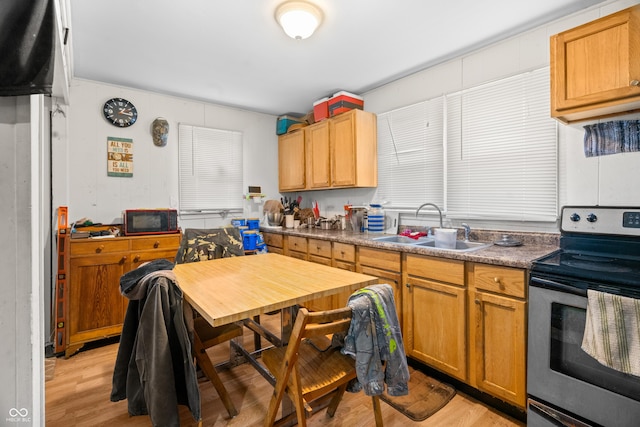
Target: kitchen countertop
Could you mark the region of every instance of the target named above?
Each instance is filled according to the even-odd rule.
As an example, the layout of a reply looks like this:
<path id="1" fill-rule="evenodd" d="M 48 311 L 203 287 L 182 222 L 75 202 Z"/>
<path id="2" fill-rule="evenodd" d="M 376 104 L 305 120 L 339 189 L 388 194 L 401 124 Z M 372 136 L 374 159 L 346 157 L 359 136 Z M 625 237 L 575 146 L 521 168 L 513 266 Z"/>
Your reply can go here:
<path id="1" fill-rule="evenodd" d="M 291 236 L 298 236 L 351 244 L 368 247 L 422 255 L 427 255 L 444 258 L 529 269 L 533 261 L 558 249 L 559 234 L 553 233 L 513 232 L 490 230 L 472 230 L 469 241 L 492 242 L 500 239 L 503 234 L 507 234 L 523 242 L 522 246 L 510 247 L 494 245 L 481 249 L 467 252 L 461 251 L 454 251 L 429 247 L 423 247 L 376 241 L 371 239 L 385 235 L 380 233 L 357 233 L 352 231 L 299 228 L 294 229 L 278 227 L 260 227 L 261 231 Z"/>

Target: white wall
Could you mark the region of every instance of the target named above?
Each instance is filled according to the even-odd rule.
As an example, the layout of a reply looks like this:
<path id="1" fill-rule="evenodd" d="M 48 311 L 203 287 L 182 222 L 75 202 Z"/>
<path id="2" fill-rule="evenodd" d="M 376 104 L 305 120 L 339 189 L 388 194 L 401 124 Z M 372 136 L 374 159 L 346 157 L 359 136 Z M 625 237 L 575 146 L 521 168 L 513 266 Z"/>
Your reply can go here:
<path id="1" fill-rule="evenodd" d="M 75 79 L 70 89 L 70 105 L 63 107 L 66 117 L 56 116 L 54 122 L 54 152 L 53 159 L 54 181 L 54 206 L 68 206 L 70 222 L 85 217 L 93 221 L 107 224 L 120 222 L 122 210 L 136 208 L 178 208 L 179 193 L 178 170 L 178 123 L 239 131 L 243 132 L 244 192 L 249 185 L 262 186 L 262 191 L 272 198 L 277 198 L 277 155 L 276 116 L 256 113 L 142 91 L 133 90 L 101 83 Z M 134 155 L 134 167 L 133 178 L 107 177 L 107 136 L 133 139 Z M 117 128 L 103 118 L 102 109 L 104 102 L 113 97 L 122 97 L 132 102 L 138 108 L 138 121 L 129 128 Z M 157 117 L 164 117 L 170 124 L 168 143 L 164 148 L 153 145 L 150 125 Z M 229 223 L 229 219 L 215 217 L 180 218 L 180 227 L 213 227 Z"/>
<path id="2" fill-rule="evenodd" d="M 3 386 L 0 392 L 0 413 L 6 424 L 41 425 L 44 406 L 43 366 L 44 348 L 43 325 L 43 303 L 49 280 L 45 276 L 49 270 L 45 247 L 48 237 L 43 232 L 49 229 L 40 223 L 44 219 L 48 224 L 48 216 L 41 202 L 41 186 L 49 177 L 42 167 L 43 147 L 46 143 L 43 133 L 43 95 L 0 98 L 0 183 L 0 213 L 4 221 L 0 251 L 0 268 L 4 274 L 1 286 L 3 296 L 0 302 L 0 323 L 3 329 L 4 344 L 0 350 L 0 358 L 3 362 L 3 368 L 0 372 L 0 382 Z"/>

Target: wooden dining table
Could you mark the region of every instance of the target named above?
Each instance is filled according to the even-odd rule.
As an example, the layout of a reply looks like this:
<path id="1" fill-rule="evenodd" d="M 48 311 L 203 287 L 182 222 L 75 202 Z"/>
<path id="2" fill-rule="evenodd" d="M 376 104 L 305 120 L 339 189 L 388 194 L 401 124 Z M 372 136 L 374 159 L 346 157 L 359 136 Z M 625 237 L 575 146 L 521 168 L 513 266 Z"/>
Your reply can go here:
<path id="1" fill-rule="evenodd" d="M 315 299 L 330 296 L 346 291 L 352 292 L 364 287 L 378 283 L 377 277 L 314 263 L 278 254 L 266 254 L 232 257 L 192 263 L 177 264 L 173 269 L 178 285 L 182 289 L 185 301 L 214 327 L 236 322 L 240 322 L 276 345 L 286 345 L 298 306 Z M 280 338 L 260 327 L 257 321 L 259 315 L 279 311 L 282 315 Z M 244 359 L 255 366 L 268 381 L 274 384 L 276 379 L 252 356 L 262 350 L 257 348 L 254 353 L 248 352 L 243 346 L 234 341 L 234 347 L 241 352 Z"/>
<path id="2" fill-rule="evenodd" d="M 216 259 L 194 263 L 176 264 L 173 270 L 178 283 L 184 294 L 184 299 L 214 327 L 246 319 L 258 315 L 300 305 L 317 298 L 326 297 L 345 291 L 352 291 L 379 282 L 376 277 L 314 263 L 278 254 L 264 254 Z"/>

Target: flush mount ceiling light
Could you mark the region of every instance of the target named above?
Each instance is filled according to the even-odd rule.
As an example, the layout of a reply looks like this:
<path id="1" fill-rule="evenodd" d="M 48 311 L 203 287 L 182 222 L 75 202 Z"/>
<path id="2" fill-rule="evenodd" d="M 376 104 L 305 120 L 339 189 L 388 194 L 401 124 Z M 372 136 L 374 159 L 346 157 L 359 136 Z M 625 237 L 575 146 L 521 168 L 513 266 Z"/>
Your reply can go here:
<path id="1" fill-rule="evenodd" d="M 295 39 L 305 39 L 312 35 L 322 21 L 322 11 L 313 4 L 302 1 L 289 1 L 279 5 L 275 12 L 275 19 L 280 24 L 287 35 Z"/>

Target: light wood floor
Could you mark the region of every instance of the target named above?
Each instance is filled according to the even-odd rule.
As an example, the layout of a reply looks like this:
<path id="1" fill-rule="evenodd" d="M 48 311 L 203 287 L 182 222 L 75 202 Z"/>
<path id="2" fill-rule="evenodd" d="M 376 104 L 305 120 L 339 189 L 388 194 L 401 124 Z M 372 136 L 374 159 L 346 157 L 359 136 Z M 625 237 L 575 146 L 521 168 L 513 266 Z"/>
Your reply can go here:
<path id="1" fill-rule="evenodd" d="M 54 379 L 45 382 L 46 404 L 46 427 L 69 426 L 151 426 L 149 416 L 129 417 L 126 400 L 114 403 L 110 401 L 112 374 L 118 347 L 117 343 L 82 351 L 68 359 L 60 358 L 56 359 Z M 220 375 L 230 393 L 231 397 L 239 412 L 237 417 L 230 419 L 211 384 L 206 380 L 200 382 L 203 426 L 232 426 L 236 427 L 261 426 L 273 388 L 250 365 L 245 364 L 229 370 L 222 371 Z M 455 426 L 464 427 L 505 426 L 524 426 L 524 424 L 505 415 L 458 391 L 455 397 L 443 408 L 425 421 L 417 423 L 402 415 L 382 401 L 383 420 L 387 427 L 413 426 L 430 427 Z M 323 412 L 314 415 L 308 422 L 309 426 L 353 427 L 373 425 L 373 414 L 371 410 L 371 399 L 362 393 L 346 393 L 334 417 L 330 418 Z M 187 426 L 196 425 L 187 407 L 180 407 L 181 425 Z M 216 361 L 229 353 L 220 345 L 211 356 Z"/>

